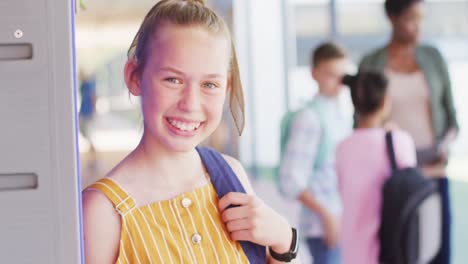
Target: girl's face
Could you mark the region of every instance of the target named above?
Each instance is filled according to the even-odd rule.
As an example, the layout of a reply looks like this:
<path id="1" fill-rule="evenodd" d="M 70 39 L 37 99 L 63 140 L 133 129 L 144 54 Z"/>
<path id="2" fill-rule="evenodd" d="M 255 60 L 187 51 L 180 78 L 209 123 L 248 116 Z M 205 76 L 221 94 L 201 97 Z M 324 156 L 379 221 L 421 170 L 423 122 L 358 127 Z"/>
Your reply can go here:
<path id="1" fill-rule="evenodd" d="M 343 77 L 346 73 L 349 64 L 347 58 L 337 58 L 333 59 L 329 59 L 325 61 L 320 62 L 317 66 L 312 69 L 312 76 L 317 83 L 319 89 L 322 94 L 331 97 L 335 97 L 339 95 L 341 91 L 343 86 L 341 81 Z"/>
<path id="2" fill-rule="evenodd" d="M 148 53 L 149 57 L 140 77 L 133 81 L 133 88 L 130 87 L 132 94 L 141 96 L 145 135 L 153 139 L 159 145 L 169 151 L 189 151 L 210 135 L 219 125 L 222 115 L 226 95 L 229 88 L 229 74 L 230 46 L 227 38 L 220 34 L 216 35 L 199 26 L 179 26 L 168 24 L 158 26 L 157 36 L 152 38 Z"/>
<path id="3" fill-rule="evenodd" d="M 398 41 L 405 44 L 417 43 L 419 39 L 420 35 L 420 31 L 423 15 L 423 6 L 422 2 L 416 2 L 411 5 L 398 16 L 394 16 L 390 18 L 395 36 Z"/>

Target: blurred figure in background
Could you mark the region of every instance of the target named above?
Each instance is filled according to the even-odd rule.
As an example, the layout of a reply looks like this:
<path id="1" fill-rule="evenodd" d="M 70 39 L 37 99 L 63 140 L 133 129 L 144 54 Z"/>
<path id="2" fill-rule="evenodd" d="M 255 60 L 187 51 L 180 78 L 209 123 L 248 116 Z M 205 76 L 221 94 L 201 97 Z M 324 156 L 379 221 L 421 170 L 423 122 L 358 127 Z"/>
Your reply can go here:
<path id="1" fill-rule="evenodd" d="M 79 90 L 81 99 L 81 103 L 79 113 L 79 128 L 82 135 L 86 140 L 89 145 L 89 151 L 95 160 L 96 149 L 91 136 L 92 124 L 95 116 L 96 108 L 96 83 L 94 75 L 87 72 L 83 69 L 80 69 L 79 74 L 79 79 L 80 83 Z"/>
<path id="2" fill-rule="evenodd" d="M 391 104 L 387 92 L 388 81 L 381 73 L 361 72 L 359 75 L 345 78 L 344 82 L 350 87 L 352 100 L 356 112 L 359 116 L 354 132 L 337 147 L 336 166 L 341 196 L 343 203 L 342 240 L 343 264 L 350 264 L 364 263 L 369 264 L 379 264 L 379 231 L 381 220 L 382 188 L 385 181 L 389 176 L 391 171 L 390 163 L 388 158 L 385 140 L 386 131 L 383 127 L 390 113 Z M 400 130 L 392 131 L 397 163 L 400 168 L 416 166 L 416 159 L 414 143 L 409 134 Z"/>
<path id="3" fill-rule="evenodd" d="M 375 70 L 385 73 L 389 80 L 389 93 L 393 105 L 390 117 L 394 122 L 412 136 L 417 150 L 417 157 L 418 165 L 426 176 L 437 179 L 443 202 L 443 242 L 442 247 L 434 263 L 450 263 L 450 213 L 448 183 L 446 176 L 446 169 L 449 147 L 458 133 L 458 128 L 452 96 L 450 80 L 447 67 L 445 61 L 436 48 L 419 44 L 420 27 L 423 16 L 423 5 L 422 0 L 385 0 L 385 10 L 392 27 L 392 35 L 389 43 L 384 47 L 372 52 L 363 59 L 360 64 L 360 71 Z"/>
<path id="4" fill-rule="evenodd" d="M 318 94 L 300 110 L 291 117 L 290 125 L 284 128 L 284 118 L 282 125 L 282 131 L 288 129 L 287 140 L 280 167 L 280 187 L 283 194 L 289 198 L 299 200 L 302 204 L 300 219 L 300 226 L 312 256 L 314 264 L 332 264 L 341 263 L 341 257 L 338 243 L 341 217 L 341 203 L 338 191 L 335 169 L 335 146 L 351 132 L 352 121 L 350 116 L 345 113 L 344 108 L 340 103 L 339 96 L 342 90 L 341 81 L 348 67 L 348 59 L 346 53 L 339 47 L 332 43 L 323 43 L 313 53 L 311 59 L 311 73 L 319 88 Z"/>

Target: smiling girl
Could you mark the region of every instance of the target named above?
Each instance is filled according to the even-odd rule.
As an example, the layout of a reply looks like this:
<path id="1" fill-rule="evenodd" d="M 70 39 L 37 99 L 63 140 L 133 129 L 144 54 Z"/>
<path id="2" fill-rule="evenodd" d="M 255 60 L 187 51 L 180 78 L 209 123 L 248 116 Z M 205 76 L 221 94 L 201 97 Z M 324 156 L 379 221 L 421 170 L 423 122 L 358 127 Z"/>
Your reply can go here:
<path id="1" fill-rule="evenodd" d="M 277 263 L 293 259 L 297 252 L 297 235 L 284 218 L 271 209 L 255 196 L 244 169 L 237 160 L 207 148 L 198 147 L 220 124 L 224 102 L 228 96 L 233 117 L 240 134 L 244 123 L 242 90 L 235 52 L 227 26 L 220 17 L 200 1 L 163 0 L 158 2 L 147 14 L 129 50 L 129 56 L 124 70 L 126 84 L 131 94 L 141 97 L 144 131 L 139 145 L 104 178 L 89 186 L 83 193 L 85 259 L 87 264 L 100 263 L 254 263 Z"/>

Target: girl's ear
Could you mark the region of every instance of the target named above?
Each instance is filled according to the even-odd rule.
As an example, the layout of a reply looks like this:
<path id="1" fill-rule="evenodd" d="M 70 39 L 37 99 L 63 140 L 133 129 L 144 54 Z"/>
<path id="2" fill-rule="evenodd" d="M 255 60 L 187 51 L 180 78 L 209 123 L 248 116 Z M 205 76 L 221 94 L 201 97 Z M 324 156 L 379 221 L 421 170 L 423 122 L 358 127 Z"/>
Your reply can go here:
<path id="1" fill-rule="evenodd" d="M 137 67 L 137 62 L 133 59 L 129 59 L 126 63 L 124 69 L 124 74 L 126 86 L 128 87 L 129 91 L 132 95 L 137 96 L 141 95 L 140 81 L 140 77 L 136 71 L 135 71 Z"/>
<path id="2" fill-rule="evenodd" d="M 310 69 L 310 73 L 312 78 L 314 79 L 312 80 L 317 80 L 317 72 L 316 67 L 312 67 L 314 68 Z"/>

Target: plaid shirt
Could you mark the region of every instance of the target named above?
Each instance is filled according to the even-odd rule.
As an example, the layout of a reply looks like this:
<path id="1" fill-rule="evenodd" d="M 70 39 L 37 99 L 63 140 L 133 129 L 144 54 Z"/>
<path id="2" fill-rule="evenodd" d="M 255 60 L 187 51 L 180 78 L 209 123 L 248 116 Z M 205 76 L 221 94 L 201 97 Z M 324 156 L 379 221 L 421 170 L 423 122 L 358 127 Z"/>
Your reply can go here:
<path id="1" fill-rule="evenodd" d="M 290 132 L 280 170 L 280 184 L 282 191 L 288 198 L 297 199 L 300 193 L 306 190 L 310 191 L 315 199 L 332 214 L 340 216 L 342 211 L 340 198 L 338 188 L 335 166 L 335 147 L 351 132 L 352 124 L 352 120 L 351 115 L 346 115 L 338 100 L 318 95 L 312 100 L 320 100 L 319 104 L 323 111 L 322 123 L 315 110 L 310 108 L 306 108 L 296 114 L 291 123 Z M 321 220 L 318 215 L 302 205 L 299 221 L 301 231 L 304 236 L 309 237 L 322 237 L 323 231 Z M 330 153 L 327 157 L 322 157 L 323 162 L 314 166 L 321 137 L 321 133 L 328 133 L 331 141 L 328 145 L 332 150 L 325 152 Z"/>

